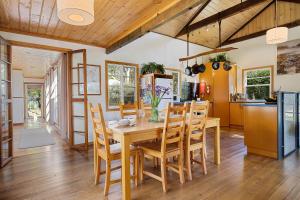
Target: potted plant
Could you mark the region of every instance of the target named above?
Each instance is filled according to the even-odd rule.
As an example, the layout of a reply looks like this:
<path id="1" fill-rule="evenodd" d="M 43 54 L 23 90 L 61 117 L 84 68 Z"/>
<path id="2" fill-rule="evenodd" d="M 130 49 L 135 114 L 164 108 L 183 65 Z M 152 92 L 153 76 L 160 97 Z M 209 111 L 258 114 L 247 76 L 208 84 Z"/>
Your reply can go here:
<path id="1" fill-rule="evenodd" d="M 230 62 L 230 60 L 227 56 L 226 53 L 221 53 L 223 54 L 219 54 L 212 58 L 209 58 L 209 61 L 213 63 L 214 62 Z"/>
<path id="2" fill-rule="evenodd" d="M 209 58 L 209 60 L 212 64 L 212 68 L 215 70 L 218 70 L 220 67 L 220 63 L 223 62 L 223 67 L 225 71 L 229 71 L 232 68 L 230 60 L 227 56 L 226 53 L 221 53 L 223 54 L 219 54 L 212 58 Z"/>
<path id="3" fill-rule="evenodd" d="M 142 64 L 141 73 L 142 75 L 154 73 L 162 74 L 166 74 L 165 73 L 164 65 L 162 64 L 158 64 L 154 62 L 148 62 L 150 63 Z"/>

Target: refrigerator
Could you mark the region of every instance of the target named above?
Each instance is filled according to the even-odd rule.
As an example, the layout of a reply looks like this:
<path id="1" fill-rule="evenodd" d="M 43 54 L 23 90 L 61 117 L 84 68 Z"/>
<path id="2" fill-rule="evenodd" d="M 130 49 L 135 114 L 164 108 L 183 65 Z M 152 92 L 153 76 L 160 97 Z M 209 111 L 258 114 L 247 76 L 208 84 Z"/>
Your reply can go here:
<path id="1" fill-rule="evenodd" d="M 299 123 L 299 94 L 292 92 L 279 92 L 278 95 L 278 159 L 282 159 L 288 156 L 297 150 L 299 146 L 299 129 L 298 131 Z"/>
<path id="2" fill-rule="evenodd" d="M 20 70 L 13 70 L 12 73 L 12 99 L 13 107 L 12 105 L 13 111 L 13 124 L 20 124 L 24 123 L 24 83 L 23 72 Z"/>

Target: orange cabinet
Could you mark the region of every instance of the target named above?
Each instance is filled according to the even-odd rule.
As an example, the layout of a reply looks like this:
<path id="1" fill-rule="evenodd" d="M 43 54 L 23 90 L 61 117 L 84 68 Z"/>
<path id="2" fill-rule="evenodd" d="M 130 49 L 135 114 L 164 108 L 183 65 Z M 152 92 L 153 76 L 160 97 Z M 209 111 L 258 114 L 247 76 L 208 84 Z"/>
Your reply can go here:
<path id="1" fill-rule="evenodd" d="M 243 127 L 244 125 L 244 121 L 243 106 L 241 104 L 243 103 L 239 103 L 233 102 L 235 103 L 230 103 L 230 126 L 238 126 Z"/>
<path id="2" fill-rule="evenodd" d="M 220 118 L 220 125 L 223 126 L 229 126 L 230 119 L 230 115 L 229 94 L 230 83 L 232 79 L 231 77 L 233 73 L 230 70 L 229 72 L 224 70 L 223 67 L 223 63 L 221 63 L 220 68 L 217 70 L 213 70 L 211 65 L 213 64 L 207 62 L 206 66 L 206 70 L 204 73 L 200 74 L 199 73 L 199 77 L 200 81 L 205 81 L 208 86 L 209 84 L 210 88 L 210 93 L 205 95 L 201 96 L 202 99 L 211 101 L 212 103 L 210 113 L 211 116 Z"/>

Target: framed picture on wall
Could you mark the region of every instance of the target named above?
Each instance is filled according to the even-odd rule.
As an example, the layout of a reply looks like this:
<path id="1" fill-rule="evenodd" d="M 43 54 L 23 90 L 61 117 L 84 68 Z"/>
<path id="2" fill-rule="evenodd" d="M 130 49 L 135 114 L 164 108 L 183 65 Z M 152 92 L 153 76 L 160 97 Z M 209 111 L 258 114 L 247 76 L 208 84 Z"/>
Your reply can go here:
<path id="1" fill-rule="evenodd" d="M 87 64 L 87 95 L 101 95 L 101 66 L 99 65 Z M 83 64 L 78 64 L 78 68 L 79 86 L 79 95 L 84 95 L 84 79 L 83 74 L 84 76 L 83 69 Z"/>
<path id="2" fill-rule="evenodd" d="M 173 68 L 165 68 L 166 70 L 166 74 L 174 76 L 173 77 L 173 96 L 179 97 L 181 94 L 181 71 L 179 69 Z"/>
<path id="3" fill-rule="evenodd" d="M 291 74 L 300 73 L 300 38 L 296 40 L 289 41 L 279 44 L 277 47 L 277 73 L 278 75 Z"/>

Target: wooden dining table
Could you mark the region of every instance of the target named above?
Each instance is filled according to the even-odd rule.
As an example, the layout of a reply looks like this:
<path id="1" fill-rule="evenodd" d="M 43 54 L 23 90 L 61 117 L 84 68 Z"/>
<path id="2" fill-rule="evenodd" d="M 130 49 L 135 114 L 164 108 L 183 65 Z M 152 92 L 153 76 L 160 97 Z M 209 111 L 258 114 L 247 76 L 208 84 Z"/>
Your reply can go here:
<path id="1" fill-rule="evenodd" d="M 150 122 L 146 119 L 137 119 L 135 126 L 128 126 L 108 127 L 109 131 L 112 135 L 113 139 L 121 143 L 122 150 L 121 155 L 122 161 L 121 159 L 122 171 L 122 199 L 127 200 L 131 199 L 131 186 L 130 182 L 131 178 L 130 171 L 130 146 L 132 143 L 150 140 L 160 138 L 163 131 L 164 123 L 158 123 Z M 220 118 L 208 118 L 206 128 L 211 128 L 215 129 L 214 132 L 214 163 L 219 166 L 220 162 Z"/>

